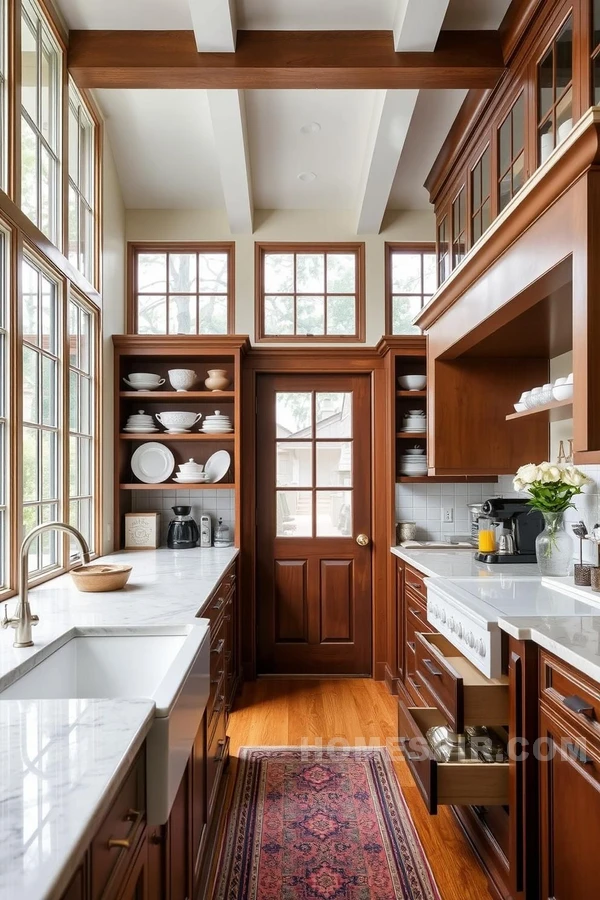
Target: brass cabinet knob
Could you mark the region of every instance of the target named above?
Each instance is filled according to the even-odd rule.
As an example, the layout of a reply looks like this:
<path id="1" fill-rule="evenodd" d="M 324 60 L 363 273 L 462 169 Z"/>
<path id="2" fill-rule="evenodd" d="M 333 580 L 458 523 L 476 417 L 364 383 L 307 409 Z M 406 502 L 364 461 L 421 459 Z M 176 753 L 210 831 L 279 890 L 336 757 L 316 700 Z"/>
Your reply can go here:
<path id="1" fill-rule="evenodd" d="M 131 846 L 131 841 L 128 839 L 116 839 L 112 838 L 108 840 L 108 846 L 110 849 L 114 848 L 129 849 Z"/>
<path id="2" fill-rule="evenodd" d="M 359 546 L 364 547 L 368 545 L 369 543 L 369 537 L 365 534 L 359 534 L 356 538 L 356 542 Z"/>

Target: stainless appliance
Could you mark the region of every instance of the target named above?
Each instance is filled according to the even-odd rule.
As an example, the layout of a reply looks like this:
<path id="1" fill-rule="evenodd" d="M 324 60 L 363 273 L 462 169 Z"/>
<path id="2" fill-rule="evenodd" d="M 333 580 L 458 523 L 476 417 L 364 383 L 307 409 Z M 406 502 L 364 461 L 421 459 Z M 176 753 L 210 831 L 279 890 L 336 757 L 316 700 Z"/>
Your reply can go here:
<path id="1" fill-rule="evenodd" d="M 205 514 L 200 517 L 200 547 L 206 548 L 212 546 L 212 521 L 210 516 Z"/>
<path id="2" fill-rule="evenodd" d="M 168 527 L 167 540 L 167 546 L 171 549 L 189 549 L 197 547 L 200 534 L 197 524 L 191 515 L 191 507 L 187 506 L 175 506 L 171 508 L 175 514 L 175 518 L 171 520 Z"/>
<path id="3" fill-rule="evenodd" d="M 536 563 L 535 540 L 544 528 L 544 521 L 541 512 L 532 508 L 526 503 L 519 499 L 505 498 L 494 498 L 484 501 L 482 508 L 482 513 L 498 526 L 506 536 L 500 552 L 497 547 L 493 552 L 479 551 L 474 555 L 476 560 L 489 564 L 504 563 Z"/>

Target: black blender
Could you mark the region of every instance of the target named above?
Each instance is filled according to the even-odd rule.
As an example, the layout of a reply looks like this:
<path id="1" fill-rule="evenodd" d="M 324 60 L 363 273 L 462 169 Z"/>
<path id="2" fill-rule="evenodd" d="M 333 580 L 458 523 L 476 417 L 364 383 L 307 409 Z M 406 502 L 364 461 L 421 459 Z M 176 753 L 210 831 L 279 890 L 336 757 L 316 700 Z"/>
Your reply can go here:
<path id="1" fill-rule="evenodd" d="M 191 515 L 191 506 L 175 506 L 171 508 L 175 515 L 175 518 L 171 520 L 168 527 L 167 542 L 168 548 L 176 550 L 186 549 L 190 549 L 198 546 L 200 534 L 199 529 L 197 524 Z"/>

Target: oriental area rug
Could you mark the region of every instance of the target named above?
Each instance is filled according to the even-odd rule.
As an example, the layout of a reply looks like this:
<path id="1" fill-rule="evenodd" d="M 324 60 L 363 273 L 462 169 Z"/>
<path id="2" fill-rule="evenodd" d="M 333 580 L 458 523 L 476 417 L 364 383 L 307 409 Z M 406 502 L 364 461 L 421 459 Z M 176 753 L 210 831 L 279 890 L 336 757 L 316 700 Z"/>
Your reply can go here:
<path id="1" fill-rule="evenodd" d="M 328 750 L 289 748 L 242 748 L 219 863 L 214 900 L 441 900 L 394 771 L 386 748 Z"/>

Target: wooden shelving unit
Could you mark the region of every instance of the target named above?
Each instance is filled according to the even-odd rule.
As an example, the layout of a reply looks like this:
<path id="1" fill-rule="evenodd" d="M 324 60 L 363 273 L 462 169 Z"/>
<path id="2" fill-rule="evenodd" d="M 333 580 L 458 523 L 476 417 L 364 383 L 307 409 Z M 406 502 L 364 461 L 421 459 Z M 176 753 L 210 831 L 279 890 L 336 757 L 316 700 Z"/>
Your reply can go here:
<path id="1" fill-rule="evenodd" d="M 422 398 L 426 398 L 427 394 L 426 390 L 420 391 L 415 391 L 397 390 L 395 395 L 399 398 L 409 398 L 407 399 L 416 398 L 414 399 Z"/>
<path id="2" fill-rule="evenodd" d="M 573 412 L 573 399 L 561 401 L 554 401 L 520 412 L 513 413 L 506 416 L 506 421 L 521 419 L 546 413 L 548 413 L 550 421 L 558 421 L 565 419 L 572 418 Z"/>
<path id="3" fill-rule="evenodd" d="M 114 548 L 122 549 L 123 515 L 133 509 L 132 496 L 137 491 L 186 491 L 227 490 L 235 492 L 235 543 L 239 544 L 241 516 L 241 362 L 248 346 L 247 338 L 236 336 L 177 336 L 113 335 L 115 390 L 114 451 L 115 459 L 115 513 Z M 167 481 L 157 484 L 149 484 L 138 481 L 131 472 L 131 457 L 137 445 L 156 441 L 169 447 L 175 458 L 176 467 L 191 457 L 203 465 L 218 448 L 227 449 L 231 456 L 231 468 L 224 481 L 216 483 L 178 484 L 172 480 L 178 468 Z M 152 413 L 181 409 L 209 415 L 221 407 L 233 421 L 234 432 L 225 434 L 206 434 L 198 431 L 178 434 L 169 434 L 163 431 L 149 434 L 139 434 L 123 432 L 128 416 L 142 408 Z M 136 371 L 151 372 L 165 378 L 167 390 L 146 391 L 123 390 L 123 378 Z M 198 373 L 198 390 L 176 391 L 169 389 L 168 369 L 185 367 Z M 231 383 L 230 390 L 213 392 L 202 387 L 208 369 L 218 368 L 226 371 Z"/>
<path id="4" fill-rule="evenodd" d="M 399 439 L 418 439 L 426 441 L 426 431 L 420 432 L 398 432 L 395 436 Z"/>

